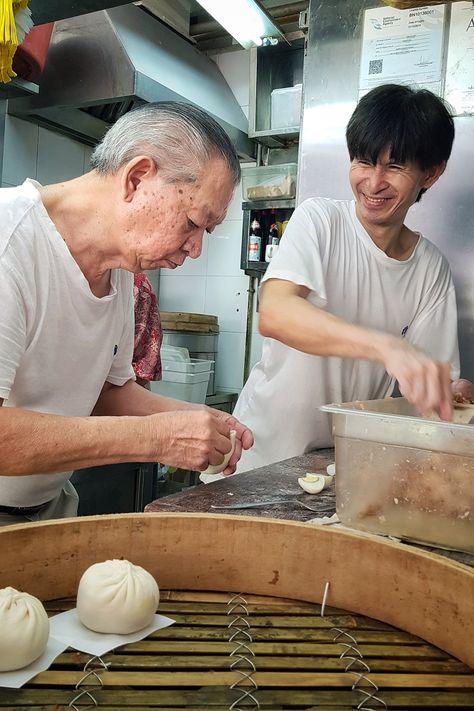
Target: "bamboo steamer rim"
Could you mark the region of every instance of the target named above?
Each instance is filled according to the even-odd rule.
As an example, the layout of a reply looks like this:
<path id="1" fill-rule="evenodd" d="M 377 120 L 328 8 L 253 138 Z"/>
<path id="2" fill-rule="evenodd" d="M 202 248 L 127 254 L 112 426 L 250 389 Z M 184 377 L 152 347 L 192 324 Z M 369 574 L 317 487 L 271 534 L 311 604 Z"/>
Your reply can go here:
<path id="1" fill-rule="evenodd" d="M 330 582 L 327 604 L 377 619 L 418 636 L 474 667 L 474 569 L 435 554 L 360 532 L 352 532 L 297 522 L 241 516 L 185 513 L 145 513 L 95 516 L 7 526 L 0 529 L 0 587 L 12 586 L 45 600 L 76 596 L 78 581 L 85 569 L 94 563 L 113 558 L 126 558 L 150 571 L 163 589 L 232 591 L 322 603 L 326 583 Z"/>

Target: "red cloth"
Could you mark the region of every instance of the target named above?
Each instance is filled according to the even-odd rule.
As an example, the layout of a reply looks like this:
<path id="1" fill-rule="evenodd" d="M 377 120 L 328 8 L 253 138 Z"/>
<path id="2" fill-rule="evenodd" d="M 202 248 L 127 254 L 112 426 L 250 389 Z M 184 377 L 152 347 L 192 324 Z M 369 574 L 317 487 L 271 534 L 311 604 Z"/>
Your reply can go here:
<path id="1" fill-rule="evenodd" d="M 133 366 L 136 377 L 144 380 L 153 381 L 161 379 L 161 366 L 160 351 L 162 339 L 162 332 L 156 297 L 149 280 L 143 273 L 136 273 L 134 277 L 135 338 L 134 343 Z"/>

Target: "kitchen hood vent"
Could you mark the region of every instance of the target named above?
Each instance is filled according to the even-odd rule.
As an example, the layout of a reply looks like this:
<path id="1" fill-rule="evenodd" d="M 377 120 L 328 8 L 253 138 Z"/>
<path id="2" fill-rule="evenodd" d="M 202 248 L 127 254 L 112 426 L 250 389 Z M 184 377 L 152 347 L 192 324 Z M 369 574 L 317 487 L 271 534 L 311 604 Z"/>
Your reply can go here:
<path id="1" fill-rule="evenodd" d="M 179 35 L 141 8 L 131 4 L 66 19 L 55 23 L 44 70 L 41 76 L 38 95 L 10 100 L 8 110 L 11 115 L 37 122 L 42 125 L 94 146 L 102 137 L 106 129 L 122 115 L 135 106 L 150 102 L 175 100 L 188 102 L 198 106 L 214 117 L 227 132 L 242 159 L 252 159 L 254 155 L 254 143 L 248 137 L 248 121 L 216 64 Z"/>

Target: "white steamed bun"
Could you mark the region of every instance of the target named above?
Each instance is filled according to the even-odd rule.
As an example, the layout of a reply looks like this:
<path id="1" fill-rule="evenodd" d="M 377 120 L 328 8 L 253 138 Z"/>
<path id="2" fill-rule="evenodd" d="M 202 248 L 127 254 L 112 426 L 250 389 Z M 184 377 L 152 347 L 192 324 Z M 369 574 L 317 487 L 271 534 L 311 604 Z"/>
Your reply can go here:
<path id="1" fill-rule="evenodd" d="M 49 620 L 43 605 L 39 599 L 25 592 L 20 592 L 11 587 L 0 589 L 0 672 L 12 671 L 26 667 L 42 655 L 47 645 L 49 634 Z"/>
<path id="2" fill-rule="evenodd" d="M 77 596 L 77 608 L 78 616 L 82 624 L 91 630 L 102 633 L 129 634 L 144 628 L 151 623 L 159 603 L 159 588 L 153 576 L 143 568 L 125 560 L 114 559 L 94 564 L 87 569 L 80 579 Z"/>

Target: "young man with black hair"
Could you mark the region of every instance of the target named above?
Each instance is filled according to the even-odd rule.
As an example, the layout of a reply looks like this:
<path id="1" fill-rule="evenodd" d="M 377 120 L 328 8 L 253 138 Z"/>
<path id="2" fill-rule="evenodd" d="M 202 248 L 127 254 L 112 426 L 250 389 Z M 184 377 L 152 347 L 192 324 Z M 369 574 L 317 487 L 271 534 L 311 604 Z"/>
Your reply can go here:
<path id="1" fill-rule="evenodd" d="M 392 394 L 395 383 L 422 414 L 436 409 L 444 420 L 452 415 L 451 379 L 459 378 L 456 300 L 448 263 L 432 243 L 403 224 L 408 211 L 444 172 L 454 137 L 453 119 L 442 101 L 431 92 L 398 85 L 382 85 L 362 97 L 347 126 L 346 137 L 351 161 L 349 175 L 354 201 L 314 198 L 304 201 L 293 214 L 279 248 L 264 277 L 260 297 L 260 331 L 265 337 L 261 361 L 254 366 L 233 413 L 253 430 L 255 442 L 251 450 L 244 452 L 237 471 L 243 471 L 332 445 L 329 416 L 318 409 L 325 403 L 383 398 Z"/>

